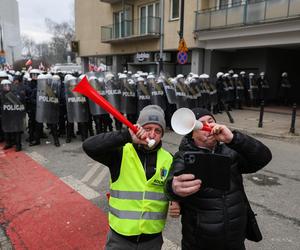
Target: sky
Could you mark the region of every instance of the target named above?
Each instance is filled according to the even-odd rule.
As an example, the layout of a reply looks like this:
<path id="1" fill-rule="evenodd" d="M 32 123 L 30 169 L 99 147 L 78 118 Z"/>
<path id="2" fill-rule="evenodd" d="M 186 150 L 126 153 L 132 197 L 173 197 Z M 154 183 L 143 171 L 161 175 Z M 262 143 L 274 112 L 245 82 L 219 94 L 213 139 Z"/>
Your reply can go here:
<path id="1" fill-rule="evenodd" d="M 44 41 L 49 41 L 51 37 L 46 28 L 45 22 L 45 18 L 48 18 L 57 23 L 60 23 L 65 21 L 70 22 L 74 22 L 74 0 L 17 0 L 19 7 L 19 11 L 20 25 L 21 35 L 26 35 L 33 39 L 36 43 L 40 43 Z"/>

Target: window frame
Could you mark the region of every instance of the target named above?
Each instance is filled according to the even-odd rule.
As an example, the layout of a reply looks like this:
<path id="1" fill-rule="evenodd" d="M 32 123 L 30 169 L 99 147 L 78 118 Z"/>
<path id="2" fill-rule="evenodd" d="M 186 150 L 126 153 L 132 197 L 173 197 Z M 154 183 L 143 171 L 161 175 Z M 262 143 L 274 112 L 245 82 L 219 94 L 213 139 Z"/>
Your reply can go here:
<path id="1" fill-rule="evenodd" d="M 228 8 L 233 7 L 241 5 L 245 5 L 247 1 L 248 0 L 239 0 L 240 2 L 240 4 L 239 5 L 237 4 L 233 4 L 233 0 L 227 0 L 227 5 L 221 6 L 220 3 L 221 5 L 221 0 L 216 0 L 216 10 L 219 10 Z"/>
<path id="2" fill-rule="evenodd" d="M 181 0 L 178 0 L 178 17 L 173 17 L 173 1 L 175 0 L 170 0 L 170 19 L 171 21 L 175 20 L 179 20 L 180 19 L 181 7 Z"/>
<path id="3" fill-rule="evenodd" d="M 160 17 L 160 7 L 156 8 L 157 4 L 159 7 L 160 2 L 153 2 L 148 4 L 139 6 L 139 34 L 144 34 L 148 34 L 149 26 L 149 19 L 147 18 L 152 17 Z M 144 17 L 146 21 L 145 24 L 145 29 L 144 33 L 142 33 L 142 12 L 142 8 L 145 8 L 145 12 L 146 16 Z M 152 6 L 152 15 L 150 17 L 149 13 L 149 6 Z M 158 10 L 158 13 L 156 13 L 156 10 Z"/>

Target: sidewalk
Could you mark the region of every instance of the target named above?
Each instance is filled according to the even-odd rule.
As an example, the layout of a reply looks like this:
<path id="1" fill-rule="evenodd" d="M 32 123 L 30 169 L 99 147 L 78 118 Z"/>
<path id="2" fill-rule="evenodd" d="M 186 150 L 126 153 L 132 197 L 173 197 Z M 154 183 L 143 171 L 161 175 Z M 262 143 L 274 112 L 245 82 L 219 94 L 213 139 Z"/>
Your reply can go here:
<path id="1" fill-rule="evenodd" d="M 230 123 L 229 119 L 226 112 L 219 114 L 215 115 L 218 122 L 226 125 L 232 129 L 236 129 L 248 134 L 269 138 L 288 141 L 291 142 L 300 143 L 300 110 L 297 110 L 295 125 L 295 134 L 288 132 L 290 131 L 292 115 L 292 108 L 274 107 L 266 107 L 264 112 L 263 119 L 262 127 L 258 127 L 259 122 L 260 110 L 259 108 L 246 108 L 242 110 L 237 110 L 229 111 L 234 120 L 234 123 Z"/>

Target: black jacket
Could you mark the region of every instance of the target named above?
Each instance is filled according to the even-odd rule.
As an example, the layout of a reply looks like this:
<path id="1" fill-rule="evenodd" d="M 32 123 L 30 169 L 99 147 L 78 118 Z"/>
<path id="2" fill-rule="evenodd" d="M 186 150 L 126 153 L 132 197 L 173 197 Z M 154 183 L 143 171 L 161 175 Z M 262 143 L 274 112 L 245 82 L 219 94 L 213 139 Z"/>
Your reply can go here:
<path id="1" fill-rule="evenodd" d="M 205 149 L 199 149 L 189 135 L 183 138 L 179 150 L 175 155 L 171 170 L 166 183 L 166 190 L 172 199 L 179 200 L 182 208 L 182 232 L 183 236 L 182 240 L 183 248 L 191 250 L 196 249 L 209 249 L 213 250 L 228 249 L 241 249 L 244 243 L 245 238 L 246 214 L 246 205 L 243 193 L 243 183 L 242 174 L 255 172 L 267 165 L 272 157 L 270 150 L 265 145 L 251 137 L 235 131 L 232 142 L 228 144 L 218 144 L 213 152 Z M 224 191 L 211 188 L 203 188 L 193 195 L 183 198 L 175 195 L 172 190 L 172 181 L 174 174 L 185 168 L 183 158 L 184 151 L 200 151 L 208 153 L 216 153 L 228 156 L 231 158 L 230 190 Z"/>
<path id="2" fill-rule="evenodd" d="M 126 128 L 126 130 L 98 134 L 98 135 L 91 137 L 84 141 L 83 145 L 83 149 L 89 157 L 107 166 L 110 170 L 112 182 L 116 181 L 119 177 L 121 164 L 122 160 L 123 151 L 123 147 L 127 143 L 132 142 L 132 140 L 129 132 Z M 133 144 L 137 152 L 143 166 L 145 170 L 147 179 L 149 179 L 155 174 L 156 168 L 157 150 L 161 147 L 161 143 L 151 150 L 146 150 L 139 145 Z"/>

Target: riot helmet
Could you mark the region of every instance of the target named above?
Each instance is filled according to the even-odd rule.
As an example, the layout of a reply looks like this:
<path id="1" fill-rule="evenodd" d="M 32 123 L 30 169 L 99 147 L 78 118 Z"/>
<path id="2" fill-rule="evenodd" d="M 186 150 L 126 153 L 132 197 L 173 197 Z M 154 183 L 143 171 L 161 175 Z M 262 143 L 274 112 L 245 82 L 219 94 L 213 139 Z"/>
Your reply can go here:
<path id="1" fill-rule="evenodd" d="M 11 89 L 12 82 L 10 80 L 6 79 L 5 79 L 1 81 L 1 90 L 5 92 L 9 92 Z"/>

